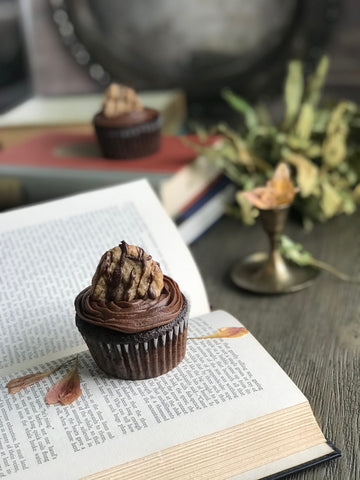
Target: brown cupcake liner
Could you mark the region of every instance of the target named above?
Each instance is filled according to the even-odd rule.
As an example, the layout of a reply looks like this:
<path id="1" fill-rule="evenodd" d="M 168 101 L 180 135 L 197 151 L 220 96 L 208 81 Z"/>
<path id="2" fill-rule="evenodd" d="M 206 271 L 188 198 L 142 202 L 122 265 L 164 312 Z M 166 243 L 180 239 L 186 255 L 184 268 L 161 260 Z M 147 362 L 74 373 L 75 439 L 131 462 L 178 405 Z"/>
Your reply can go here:
<path id="1" fill-rule="evenodd" d="M 92 325 L 76 316 L 76 324 L 85 341 L 94 360 L 99 367 L 110 376 L 131 380 L 137 380 L 156 377 L 168 372 L 175 367 L 183 360 L 186 350 L 188 319 L 188 308 L 186 302 L 177 318 L 166 325 L 138 334 L 127 334 L 110 331 L 103 327 Z"/>
<path id="2" fill-rule="evenodd" d="M 95 124 L 94 126 L 99 143 L 103 154 L 105 158 L 121 159 L 136 158 L 149 155 L 156 152 L 160 148 L 161 126 L 161 119 L 159 117 L 151 121 L 138 125 L 125 128 L 112 128 L 99 126 Z"/>

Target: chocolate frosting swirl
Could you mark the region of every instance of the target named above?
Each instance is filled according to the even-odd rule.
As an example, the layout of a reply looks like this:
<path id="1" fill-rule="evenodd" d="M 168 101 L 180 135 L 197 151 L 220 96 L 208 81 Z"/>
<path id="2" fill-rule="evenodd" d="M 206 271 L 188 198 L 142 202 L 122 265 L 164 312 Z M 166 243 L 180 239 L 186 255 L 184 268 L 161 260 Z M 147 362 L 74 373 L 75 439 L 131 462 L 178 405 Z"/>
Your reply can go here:
<path id="1" fill-rule="evenodd" d="M 98 302 L 93 300 L 90 293 L 90 286 L 79 293 L 75 300 L 75 307 L 77 315 L 84 321 L 113 330 L 125 333 L 135 333 L 147 330 L 167 324 L 175 318 L 180 313 L 183 303 L 183 298 L 177 282 L 164 274 L 164 287 L 158 299 L 136 299 L 131 301 L 109 302 Z"/>
<path id="2" fill-rule="evenodd" d="M 159 117 L 159 112 L 153 109 L 149 108 L 145 108 L 140 111 L 135 111 L 124 113 L 116 117 L 106 117 L 102 111 L 96 114 L 93 121 L 97 125 L 101 127 L 120 128 L 126 128 L 138 125 L 147 122 L 153 121 Z"/>

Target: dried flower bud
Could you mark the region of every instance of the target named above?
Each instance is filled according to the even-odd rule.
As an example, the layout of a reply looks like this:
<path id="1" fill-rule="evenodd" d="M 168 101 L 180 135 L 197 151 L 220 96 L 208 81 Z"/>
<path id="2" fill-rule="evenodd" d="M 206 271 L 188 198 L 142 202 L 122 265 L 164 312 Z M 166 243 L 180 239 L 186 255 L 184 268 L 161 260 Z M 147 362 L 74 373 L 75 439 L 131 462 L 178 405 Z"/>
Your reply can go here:
<path id="1" fill-rule="evenodd" d="M 280 163 L 276 169 L 273 176 L 264 187 L 258 187 L 250 191 L 241 192 L 244 197 L 245 197 L 259 209 L 269 209 L 276 208 L 282 205 L 292 204 L 297 190 L 291 180 L 289 168 L 285 163 Z"/>

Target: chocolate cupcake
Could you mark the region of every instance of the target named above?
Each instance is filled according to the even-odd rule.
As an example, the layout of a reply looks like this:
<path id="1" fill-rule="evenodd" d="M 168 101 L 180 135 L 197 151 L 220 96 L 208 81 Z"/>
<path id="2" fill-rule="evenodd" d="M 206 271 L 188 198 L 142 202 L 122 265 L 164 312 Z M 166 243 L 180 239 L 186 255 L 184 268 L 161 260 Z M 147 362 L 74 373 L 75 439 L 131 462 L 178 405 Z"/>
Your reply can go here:
<path id="1" fill-rule="evenodd" d="M 158 263 L 140 247 L 129 245 L 124 241 L 119 245 L 106 252 L 102 257 L 94 275 L 91 285 L 78 294 L 75 300 L 76 324 L 98 366 L 110 376 L 134 380 L 154 377 L 164 374 L 179 364 L 185 356 L 187 335 L 188 315 L 188 303 L 174 280 L 163 274 Z"/>
<path id="2" fill-rule="evenodd" d="M 95 131 L 104 157 L 116 159 L 126 159 L 146 156 L 156 152 L 159 148 L 160 144 L 161 116 L 157 110 L 143 107 L 138 97 L 133 89 L 119 84 L 113 83 L 107 89 L 105 93 L 105 100 L 103 106 L 102 111 L 96 114 L 93 120 Z"/>

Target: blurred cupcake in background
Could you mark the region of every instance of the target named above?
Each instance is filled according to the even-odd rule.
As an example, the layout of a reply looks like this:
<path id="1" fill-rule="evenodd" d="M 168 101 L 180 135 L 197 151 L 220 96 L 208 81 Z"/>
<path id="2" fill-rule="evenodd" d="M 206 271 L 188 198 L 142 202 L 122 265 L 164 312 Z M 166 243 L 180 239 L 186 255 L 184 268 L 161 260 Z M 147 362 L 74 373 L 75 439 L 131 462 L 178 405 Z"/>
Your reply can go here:
<path id="1" fill-rule="evenodd" d="M 161 116 L 157 110 L 142 106 L 139 98 L 136 93 L 132 88 L 116 83 L 112 83 L 105 92 L 105 97 L 102 110 L 94 116 L 93 123 L 97 137 L 103 156 L 107 158 L 120 159 L 125 159 L 143 157 L 156 152 L 160 146 Z"/>

